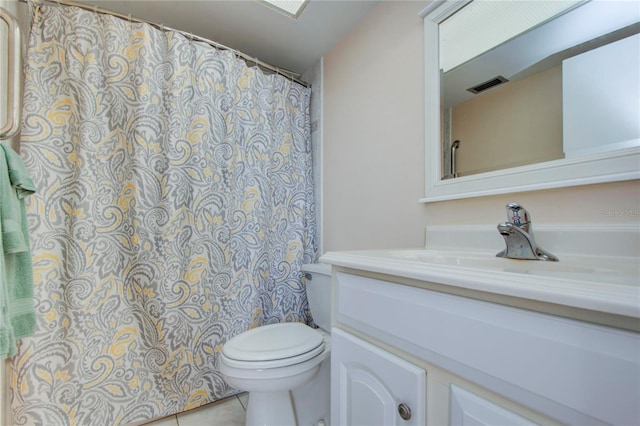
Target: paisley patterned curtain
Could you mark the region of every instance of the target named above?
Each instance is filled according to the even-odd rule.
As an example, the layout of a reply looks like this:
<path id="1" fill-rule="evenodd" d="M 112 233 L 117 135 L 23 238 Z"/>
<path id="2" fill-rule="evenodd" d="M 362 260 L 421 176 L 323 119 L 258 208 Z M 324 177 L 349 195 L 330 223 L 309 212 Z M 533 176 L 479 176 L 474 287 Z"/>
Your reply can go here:
<path id="1" fill-rule="evenodd" d="M 71 7 L 44 4 L 35 9 L 27 62 L 21 153 L 38 189 L 27 205 L 33 256 L 37 321 L 36 336 L 23 340 L 11 365 L 12 407 L 16 424 L 77 425 L 124 424 L 180 412 L 235 393 L 222 379 L 216 366 L 223 343 L 231 337 L 253 326 L 284 321 L 310 322 L 300 265 L 316 258 L 309 127 L 309 89 L 275 75 L 267 76 L 236 58 L 233 52 L 217 50 L 174 33 Z"/>

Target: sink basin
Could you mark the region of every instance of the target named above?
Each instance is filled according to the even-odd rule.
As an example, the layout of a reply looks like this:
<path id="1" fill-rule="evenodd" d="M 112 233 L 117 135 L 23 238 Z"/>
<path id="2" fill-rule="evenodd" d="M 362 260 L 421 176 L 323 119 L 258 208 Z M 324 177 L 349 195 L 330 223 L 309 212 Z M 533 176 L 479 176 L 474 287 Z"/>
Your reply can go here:
<path id="1" fill-rule="evenodd" d="M 444 227 L 439 233 L 431 231 L 427 238 L 437 249 L 425 249 L 421 248 L 327 252 L 322 256 L 321 261 L 336 267 L 364 271 L 389 277 L 400 277 L 411 285 L 420 282 L 427 286 L 438 286 L 436 291 L 462 291 L 471 290 L 493 295 L 506 296 L 519 299 L 518 303 L 543 302 L 554 305 L 588 310 L 590 319 L 596 321 L 593 312 L 618 315 L 632 320 L 623 320 L 625 328 L 640 330 L 640 268 L 638 257 L 636 231 L 627 227 L 612 229 L 608 227 L 596 232 L 591 229 L 564 230 L 562 245 L 554 235 L 555 227 L 544 236 L 553 253 L 559 257 L 559 261 L 521 260 L 495 257 L 503 243 L 493 229 L 473 228 L 464 232 L 455 232 L 449 227 Z M 621 325 L 615 321 L 598 316 L 598 322 Z M 468 234 L 479 238 L 465 239 Z M 563 313 L 571 317 L 573 310 Z M 566 253 L 583 253 L 578 256 Z M 461 250 L 453 247 L 469 247 Z M 562 246 L 566 251 L 555 249 Z"/>
<path id="2" fill-rule="evenodd" d="M 558 253 L 559 262 L 528 260 L 519 260 L 495 257 L 495 252 L 481 251 L 465 251 L 418 249 L 398 249 L 394 250 L 373 250 L 326 253 L 321 260 L 332 265 L 401 277 L 458 288 L 514 297 L 524 300 L 533 300 L 634 318 L 634 331 L 638 326 L 635 322 L 640 316 L 640 268 L 637 257 L 573 256 Z"/>
<path id="3" fill-rule="evenodd" d="M 554 262 L 529 260 L 521 260 L 495 257 L 490 254 L 478 253 L 445 253 L 441 251 L 415 250 L 417 251 L 404 251 L 390 252 L 391 256 L 401 259 L 405 259 L 429 263 L 453 266 L 483 268 L 497 268 L 502 270 L 513 269 L 514 271 L 529 270 L 550 270 L 558 272 L 576 272 L 585 273 L 594 272 L 594 269 L 590 267 L 583 267 Z"/>
<path id="4" fill-rule="evenodd" d="M 383 256 L 395 259 L 423 263 L 427 267 L 438 267 L 442 266 L 483 270 L 491 270 L 511 273 L 562 278 L 585 281 L 597 281 L 606 283 L 639 286 L 640 267 L 636 259 L 622 258 L 605 258 L 589 256 L 561 256 L 559 262 L 528 260 L 521 260 L 497 257 L 491 252 L 451 252 L 439 250 L 417 249 L 407 249 L 405 250 L 387 250 L 379 252 Z"/>

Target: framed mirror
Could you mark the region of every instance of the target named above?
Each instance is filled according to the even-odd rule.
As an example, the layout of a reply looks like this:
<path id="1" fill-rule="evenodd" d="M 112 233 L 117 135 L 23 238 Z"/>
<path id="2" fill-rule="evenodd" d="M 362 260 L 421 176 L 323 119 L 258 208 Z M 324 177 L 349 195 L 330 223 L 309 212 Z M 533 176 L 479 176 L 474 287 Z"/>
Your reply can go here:
<path id="1" fill-rule="evenodd" d="M 512 34 L 502 36 L 504 40 L 490 41 L 488 46 L 470 47 L 476 39 L 483 39 L 481 30 L 462 20 L 463 24 L 444 26 L 445 21 L 454 15 L 457 19 L 472 2 L 468 0 L 434 1 L 420 13 L 424 20 L 425 60 L 425 161 L 426 194 L 421 203 L 490 195 L 636 179 L 640 178 L 640 103 L 638 92 L 640 37 L 640 9 L 635 2 L 609 0 L 565 1 L 565 10 L 550 11 L 551 15 Z M 478 140 L 456 142 L 452 122 L 452 106 L 459 105 L 476 96 L 467 92 L 473 85 L 473 78 L 481 85 L 490 81 L 490 89 L 482 94 L 487 100 L 482 108 L 488 110 L 496 105 L 495 96 L 540 71 L 545 72 L 555 66 L 557 107 L 546 114 L 556 117 L 556 124 L 540 123 L 529 129 L 497 132 L 486 136 L 486 129 L 468 130 L 465 137 Z M 480 163 L 481 152 L 491 160 L 504 160 L 502 166 L 478 167 L 476 172 L 467 174 L 463 172 L 454 177 L 450 167 L 452 154 L 460 156 L 466 146 L 474 163 Z M 492 3 L 503 9 L 475 19 L 489 21 L 486 33 L 493 37 L 500 19 L 514 21 L 507 13 L 526 14 L 507 10 L 511 2 L 531 5 L 557 2 L 518 1 L 498 2 L 475 0 L 476 3 Z M 552 137 L 536 131 L 554 127 L 560 146 L 550 153 L 542 149 Z M 527 145 L 535 154 L 532 160 L 514 160 L 508 156 L 510 150 L 519 154 L 525 150 L 518 143 Z M 617 53 L 620 64 L 606 56 L 612 47 L 623 44 L 632 51 Z M 440 43 L 441 35 L 451 38 L 451 34 L 459 36 L 452 49 Z M 528 99 L 511 105 L 511 110 L 526 111 L 532 101 Z M 602 82 L 618 83 L 618 87 L 603 86 L 593 94 L 586 90 Z M 623 83 L 618 71 L 625 71 L 632 81 Z M 610 64 L 609 69 L 601 70 L 589 63 Z M 508 139 L 496 145 L 482 140 L 481 136 L 487 140 Z M 471 76 L 472 80 L 456 81 L 460 75 Z M 496 58 L 500 55 L 507 57 L 507 66 Z M 508 117 L 503 120 L 510 125 L 518 120 Z M 583 77 L 583 70 L 592 70 L 591 77 Z M 597 101 L 584 101 L 590 96 L 600 96 Z M 499 77 L 508 80 L 507 84 L 493 81 Z M 480 151 L 470 154 L 473 142 Z M 570 27 L 572 20 L 581 23 L 575 28 Z M 584 28 L 592 33 L 581 33 Z M 627 104 L 620 100 L 625 95 Z"/>

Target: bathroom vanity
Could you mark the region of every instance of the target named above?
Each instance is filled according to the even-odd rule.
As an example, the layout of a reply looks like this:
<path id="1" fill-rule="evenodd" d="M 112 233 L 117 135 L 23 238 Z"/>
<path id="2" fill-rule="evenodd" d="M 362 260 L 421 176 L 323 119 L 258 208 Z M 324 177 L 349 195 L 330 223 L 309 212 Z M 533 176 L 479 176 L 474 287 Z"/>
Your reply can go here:
<path id="1" fill-rule="evenodd" d="M 489 251 L 426 249 L 326 253 L 320 260 L 332 265 L 333 278 L 332 381 L 332 425 L 371 424 L 426 425 L 605 424 L 640 424 L 640 275 L 636 257 L 571 256 L 563 253 L 559 262 L 527 261 L 499 258 Z"/>

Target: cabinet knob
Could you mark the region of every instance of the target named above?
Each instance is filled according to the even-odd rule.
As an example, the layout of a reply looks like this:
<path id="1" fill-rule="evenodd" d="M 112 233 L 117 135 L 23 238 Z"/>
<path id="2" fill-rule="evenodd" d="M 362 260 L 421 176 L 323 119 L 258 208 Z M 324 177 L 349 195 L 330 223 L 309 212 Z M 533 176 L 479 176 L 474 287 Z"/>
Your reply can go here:
<path id="1" fill-rule="evenodd" d="M 410 407 L 406 404 L 405 403 L 401 403 L 398 407 L 398 412 L 400 416 L 403 420 L 410 420 L 411 418 L 411 411 Z"/>

